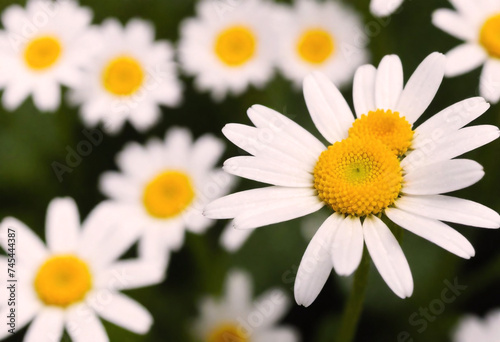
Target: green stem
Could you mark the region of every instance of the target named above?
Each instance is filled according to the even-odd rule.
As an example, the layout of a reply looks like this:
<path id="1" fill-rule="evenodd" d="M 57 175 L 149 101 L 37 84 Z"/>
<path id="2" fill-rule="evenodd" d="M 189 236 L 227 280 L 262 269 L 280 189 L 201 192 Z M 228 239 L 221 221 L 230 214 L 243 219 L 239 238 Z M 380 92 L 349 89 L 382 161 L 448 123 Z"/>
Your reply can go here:
<path id="1" fill-rule="evenodd" d="M 337 341 L 340 342 L 352 342 L 355 336 L 359 320 L 362 312 L 370 266 L 370 257 L 366 247 L 363 252 L 363 256 L 360 264 L 355 273 L 351 291 L 343 313 L 340 330 Z"/>

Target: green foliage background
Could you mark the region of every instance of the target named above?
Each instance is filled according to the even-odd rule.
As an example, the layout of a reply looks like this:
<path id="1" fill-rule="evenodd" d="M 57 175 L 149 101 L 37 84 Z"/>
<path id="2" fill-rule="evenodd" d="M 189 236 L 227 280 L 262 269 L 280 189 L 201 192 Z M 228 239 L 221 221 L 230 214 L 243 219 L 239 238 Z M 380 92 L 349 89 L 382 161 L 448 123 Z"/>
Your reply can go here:
<path id="1" fill-rule="evenodd" d="M 51 167 L 53 161 L 64 163 L 68 147 L 75 149 L 84 138 L 77 110 L 64 104 L 56 113 L 39 113 L 29 99 L 16 112 L 6 112 L 0 108 L 0 217 L 13 216 L 22 220 L 43 237 L 46 208 L 51 199 L 58 196 L 70 196 L 76 199 L 83 219 L 97 203 L 104 199 L 97 189 L 98 177 L 103 171 L 116 169 L 113 156 L 129 141 L 145 142 L 149 137 L 162 137 L 168 128 L 174 126 L 190 127 L 195 137 L 210 132 L 222 138 L 221 129 L 228 122 L 249 123 L 245 113 L 247 108 L 257 102 L 285 113 L 319 137 L 307 112 L 301 92 L 296 90 L 278 74 L 264 90 L 250 89 L 245 95 L 229 98 L 221 103 L 214 103 L 207 94 L 200 94 L 193 89 L 192 79 L 182 76 L 185 86 L 183 105 L 175 109 L 162 108 L 164 115 L 160 123 L 142 136 L 129 125 L 118 136 L 105 136 L 103 142 L 59 183 Z M 476 257 L 469 261 L 463 260 L 420 238 L 405 232 L 403 240 L 403 249 L 411 267 L 415 284 L 414 296 L 403 301 L 391 292 L 372 266 L 365 309 L 356 341 L 406 341 L 397 337 L 404 330 L 416 341 L 448 341 L 451 330 L 463 313 L 482 314 L 500 305 L 500 231 L 455 226 L 476 246 Z M 204 295 L 219 295 L 227 270 L 235 267 L 250 271 L 254 278 L 256 294 L 275 286 L 284 287 L 293 301 L 293 277 L 308 242 L 301 232 L 301 225 L 310 225 L 313 230 L 321 221 L 296 220 L 258 229 L 239 252 L 233 255 L 224 252 L 218 245 L 218 238 L 226 222 L 219 222 L 204 235 L 188 234 L 185 246 L 172 256 L 166 281 L 158 286 L 127 292 L 152 312 L 156 323 L 146 336 L 135 335 L 106 322 L 111 342 L 159 341 L 180 342 L 189 341 L 190 323 L 197 314 L 197 304 Z M 368 12 L 369 0 L 349 1 L 363 16 L 371 41 L 372 63 L 377 64 L 385 54 L 396 53 L 402 58 L 406 80 L 423 58 L 433 51 L 446 52 L 460 42 L 432 26 L 430 19 L 433 9 L 450 6 L 446 0 L 420 1 L 406 0 L 401 11 L 388 19 L 375 19 Z M 140 17 L 155 22 L 157 38 L 177 42 L 179 22 L 194 14 L 194 0 L 81 0 L 82 5 L 91 7 L 95 14 L 94 23 L 100 24 L 106 17 L 118 17 L 124 24 L 129 18 Z M 315 303 L 306 309 L 294 304 L 284 323 L 296 326 L 305 342 L 333 341 L 350 281 L 333 274 Z M 500 170 L 499 142 L 499 140 L 465 156 L 480 162 L 485 167 L 486 175 L 482 181 L 456 195 L 480 202 L 498 211 L 500 207 L 498 174 Z M 477 95 L 479 69 L 466 75 L 444 81 L 435 99 L 419 123 L 445 107 L 465 98 Z M 445 305 L 444 312 L 432 320 L 424 330 L 409 319 L 421 310 L 435 304 L 445 287 L 444 280 L 455 280 L 468 287 L 454 302 Z M 475 123 L 500 124 L 500 105 L 495 105 Z M 1 0 L 0 11 L 14 3 L 25 5 L 23 1 Z M 241 154 L 237 148 L 229 144 L 225 157 Z M 245 189 L 257 185 L 249 181 L 241 181 L 237 189 Z M 352 92 L 348 87 L 342 91 L 352 105 Z M 22 341 L 24 330 L 8 341 Z"/>

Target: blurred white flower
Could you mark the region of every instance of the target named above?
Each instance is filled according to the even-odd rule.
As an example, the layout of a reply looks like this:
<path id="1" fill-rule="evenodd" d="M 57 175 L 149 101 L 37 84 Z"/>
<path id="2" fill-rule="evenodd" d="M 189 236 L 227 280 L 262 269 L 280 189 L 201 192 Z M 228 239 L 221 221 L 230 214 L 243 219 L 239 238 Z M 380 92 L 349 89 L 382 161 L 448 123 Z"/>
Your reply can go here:
<path id="1" fill-rule="evenodd" d="M 165 140 L 152 139 L 144 147 L 136 143 L 129 143 L 117 156 L 116 161 L 122 172 L 107 172 L 100 177 L 100 190 L 119 206 L 121 214 L 127 221 L 129 216 L 139 221 L 142 237 L 139 244 L 139 251 L 142 255 L 151 259 L 163 260 L 171 249 L 178 250 L 184 242 L 185 230 L 197 233 L 203 233 L 214 221 L 204 217 L 201 212 L 206 203 L 227 193 L 235 178 L 214 167 L 224 151 L 224 144 L 212 135 L 205 135 L 193 142 L 191 134 L 187 129 L 173 128 L 166 133 Z"/>
<path id="2" fill-rule="evenodd" d="M 500 310 L 497 309 L 488 313 L 483 320 L 474 316 L 469 316 L 464 318 L 460 321 L 456 330 L 453 336 L 453 342 L 474 342 L 478 341 L 483 342 L 498 342 L 500 335 Z"/>
<path id="3" fill-rule="evenodd" d="M 361 21 L 357 13 L 338 2 L 322 2 L 307 0 L 297 0 L 293 8 L 284 7 L 282 11 L 286 14 L 286 19 L 280 27 L 280 33 L 277 42 L 279 51 L 277 65 L 285 76 L 294 82 L 295 86 L 300 87 L 305 76 L 314 71 L 320 71 L 330 78 L 336 85 L 340 87 L 351 81 L 356 68 L 368 61 L 368 52 L 366 48 L 368 41 L 363 33 Z"/>
<path id="4" fill-rule="evenodd" d="M 479 83 L 479 91 L 481 96 L 493 103 L 497 103 L 500 99 L 500 37 L 498 33 L 500 29 L 500 3 L 496 1 L 490 1 L 450 0 L 456 11 L 449 9 L 438 9 L 433 14 L 433 21 L 434 25 L 451 35 L 466 42 L 449 51 L 446 55 L 447 59 L 446 76 L 452 77 L 466 73 L 484 64 Z"/>
<path id="5" fill-rule="evenodd" d="M 3 11 L 1 19 L 5 30 L 0 31 L 0 87 L 5 89 L 2 98 L 2 103 L 5 109 L 13 111 L 32 93 L 35 106 L 42 111 L 54 111 L 61 105 L 61 92 L 60 85 L 75 86 L 79 84 L 82 76 L 80 68 L 88 61 L 94 51 L 93 44 L 95 33 L 89 26 L 92 20 L 92 12 L 87 8 L 80 7 L 75 1 L 53 1 L 29 0 L 25 8 L 15 5 L 11 5 Z"/>
<path id="6" fill-rule="evenodd" d="M 262 88 L 273 75 L 274 61 L 274 56 L 276 49 L 276 27 L 280 24 L 276 17 L 277 13 L 272 3 L 265 0 L 252 0 L 238 1 L 231 7 L 225 7 L 220 0 L 202 0 L 197 5 L 197 17 L 184 20 L 181 24 L 178 52 L 181 66 L 187 74 L 195 76 L 195 84 L 201 91 L 210 91 L 215 100 L 223 100 L 228 92 L 237 95 L 243 93 L 250 84 Z"/>
<path id="7" fill-rule="evenodd" d="M 72 89 L 70 100 L 75 104 L 81 104 L 81 115 L 84 122 L 87 126 L 96 126 L 101 120 L 105 130 L 110 133 L 115 133 L 119 131 L 127 119 L 139 131 L 144 131 L 152 126 L 160 119 L 161 111 L 158 105 L 173 106 L 178 105 L 181 99 L 182 86 L 177 77 L 176 67 L 173 60 L 174 54 L 171 44 L 166 41 L 155 41 L 155 32 L 153 24 L 143 20 L 131 19 L 124 28 L 116 19 L 108 19 L 101 25 L 99 33 L 102 47 L 94 60 L 86 66 L 84 81 Z"/>
<path id="8" fill-rule="evenodd" d="M 15 218 L 8 217 L 3 220 L 0 226 L 2 248 L 9 254 L 14 247 L 16 261 L 15 266 L 9 265 L 12 261 L 2 256 L 0 262 L 4 270 L 14 267 L 17 287 L 16 330 L 21 329 L 32 320 L 24 338 L 24 342 L 59 341 L 65 328 L 74 341 L 86 341 L 105 342 L 110 340 L 99 317 L 138 334 L 145 334 L 150 328 L 154 318 L 143 306 L 118 291 L 157 284 L 163 280 L 164 270 L 161 265 L 138 259 L 117 260 L 137 240 L 138 232 L 133 221 L 116 226 L 120 219 L 110 203 L 105 202 L 95 208 L 89 215 L 85 222 L 81 224 L 76 204 L 69 197 L 52 200 L 47 210 L 46 227 L 46 246 L 29 228 Z M 11 307 L 2 305 L 0 313 L 4 318 L 9 315 Z M 3 303 L 7 303 L 8 292 L 7 287 L 2 286 L 1 293 Z M 12 335 L 7 329 L 1 329 L 0 340 Z M 3 274 L 3 284 L 11 284 L 6 282 Z"/>
<path id="9" fill-rule="evenodd" d="M 252 281 L 248 274 L 240 271 L 230 271 L 227 276 L 223 298 L 216 300 L 210 296 L 203 300 L 200 306 L 201 315 L 194 324 L 194 332 L 200 341 L 215 342 L 223 342 L 227 341 L 238 342 L 295 342 L 300 340 L 295 330 L 289 327 L 276 327 L 277 322 L 284 317 L 289 309 L 290 303 L 285 293 L 279 289 L 268 290 L 256 299 L 252 300 Z"/>
<path id="10" fill-rule="evenodd" d="M 499 138 L 499 129 L 494 126 L 463 127 L 486 111 L 490 106 L 481 98 L 474 98 L 457 103 L 437 114 L 415 129 L 413 125 L 424 112 L 435 96 L 444 75 L 445 59 L 442 54 L 433 53 L 422 62 L 404 88 L 401 60 L 393 55 L 384 57 L 378 68 L 368 65 L 359 68 L 354 78 L 353 93 L 356 119 L 340 91 L 322 74 L 315 72 L 304 80 L 304 95 L 311 116 L 318 130 L 330 144 L 328 148 L 311 134 L 288 118 L 268 108 L 256 105 L 247 110 L 254 127 L 232 123 L 223 128 L 223 133 L 232 142 L 252 155 L 232 158 L 224 162 L 224 170 L 238 176 L 266 183 L 273 186 L 240 192 L 215 200 L 206 207 L 204 213 L 207 217 L 221 219 L 234 218 L 233 224 L 236 229 L 250 229 L 289 220 L 315 212 L 327 204 L 334 212 L 321 226 L 312 239 L 301 261 L 295 284 L 295 296 L 297 303 L 308 306 L 314 301 L 324 285 L 333 267 L 338 274 L 347 276 L 353 273 L 360 263 L 365 243 L 375 265 L 388 286 L 401 298 L 409 297 L 413 290 L 413 281 L 408 263 L 398 242 L 381 218 L 383 213 L 389 220 L 463 258 L 469 258 L 476 253 L 466 238 L 442 221 L 487 228 L 500 228 L 500 216 L 493 210 L 474 202 L 440 194 L 465 188 L 479 181 L 485 175 L 482 166 L 471 160 L 453 158 Z"/>
<path id="11" fill-rule="evenodd" d="M 400 6 L 403 2 L 403 0 L 371 0 L 370 5 L 370 10 L 373 15 L 380 17 L 382 17 L 390 15 L 396 11 Z"/>

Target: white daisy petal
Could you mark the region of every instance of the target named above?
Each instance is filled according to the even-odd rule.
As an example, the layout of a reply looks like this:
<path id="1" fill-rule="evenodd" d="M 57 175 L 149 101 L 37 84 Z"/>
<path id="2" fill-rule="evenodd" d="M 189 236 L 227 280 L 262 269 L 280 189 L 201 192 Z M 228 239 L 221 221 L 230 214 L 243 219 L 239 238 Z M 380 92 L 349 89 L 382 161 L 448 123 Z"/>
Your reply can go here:
<path id="1" fill-rule="evenodd" d="M 487 54 L 484 49 L 479 46 L 475 44 L 470 43 L 466 43 L 458 46 L 449 51 L 446 55 L 446 66 L 445 73 L 447 77 L 452 77 L 466 73 L 473 70 L 477 68 L 483 64 L 487 58 Z"/>
<path id="2" fill-rule="evenodd" d="M 261 182 L 279 186 L 298 187 L 308 187 L 312 186 L 314 182 L 312 174 L 293 168 L 293 166 L 281 162 L 262 159 L 254 157 L 241 156 L 243 157 L 234 157 L 225 161 L 223 169 L 227 172 L 234 175 Z"/>
<path id="3" fill-rule="evenodd" d="M 253 291 L 250 277 L 247 273 L 240 271 L 231 271 L 228 276 L 225 285 L 225 299 L 228 305 L 232 308 L 237 311 L 243 312 L 250 309 L 249 303 L 251 303 L 252 291 Z"/>
<path id="4" fill-rule="evenodd" d="M 327 141 L 333 144 L 335 142 L 346 138 L 348 130 L 354 120 L 353 114 L 344 98 L 340 92 L 330 80 L 320 73 L 314 72 L 305 78 L 303 87 L 305 100 L 310 114 L 316 127 Z"/>
<path id="5" fill-rule="evenodd" d="M 253 105 L 247 112 L 249 119 L 259 128 L 269 128 L 276 132 L 283 132 L 291 138 L 299 142 L 304 145 L 305 149 L 309 151 L 310 155 L 314 157 L 327 148 L 314 136 L 295 122 L 283 115 L 269 108 L 259 105 Z"/>
<path id="6" fill-rule="evenodd" d="M 474 248 L 466 238 L 455 230 L 447 225 L 439 221 L 412 214 L 396 208 L 388 208 L 385 212 L 388 217 L 395 223 L 409 231 L 455 254 L 460 257 L 467 259 L 475 255 Z"/>
<path id="7" fill-rule="evenodd" d="M 18 261 L 22 262 L 26 265 L 36 266 L 47 257 L 48 252 L 40 238 L 29 228 L 23 223 L 16 219 L 11 217 L 8 217 L 2 220 L 0 230 L 1 236 L 7 237 L 9 232 L 12 233 L 12 230 L 15 230 L 16 246 L 16 254 L 18 258 Z M 4 250 L 8 251 L 8 239 L 2 238 L 0 242 Z"/>
<path id="8" fill-rule="evenodd" d="M 417 148 L 428 143 L 429 139 L 434 140 L 440 139 L 444 136 L 463 127 L 480 116 L 488 110 L 490 106 L 482 97 L 473 97 L 454 104 L 448 107 L 436 114 L 416 128 L 415 132 L 416 134 L 412 143 L 415 148 Z"/>
<path id="9" fill-rule="evenodd" d="M 333 266 L 337 274 L 345 276 L 351 275 L 357 268 L 361 260 L 363 252 L 363 232 L 360 219 L 356 217 L 347 216 L 339 226 L 332 238 L 332 245 L 331 254 Z"/>
<path id="10" fill-rule="evenodd" d="M 449 192 L 461 189 L 469 186 L 477 182 L 484 176 L 484 172 L 482 166 L 475 161 L 462 159 L 449 160 L 421 167 L 414 170 L 410 170 L 408 174 L 404 176 L 404 185 L 402 191 L 404 194 L 417 195 L 431 195 Z"/>
<path id="11" fill-rule="evenodd" d="M 252 210 L 247 210 L 234 218 L 234 227 L 238 229 L 250 229 L 264 226 L 286 221 L 307 215 L 317 211 L 323 207 L 324 203 L 316 196 L 310 196 L 310 197 L 282 199 L 273 203 L 268 203 L 265 207 L 261 206 Z"/>
<path id="12" fill-rule="evenodd" d="M 371 89 L 375 89 L 375 100 L 376 108 L 379 109 L 387 110 L 395 108 L 403 90 L 403 67 L 400 58 L 396 55 L 386 55 L 379 64 L 376 74 L 375 87 Z"/>
<path id="13" fill-rule="evenodd" d="M 195 141 L 192 148 L 191 161 L 191 166 L 200 170 L 207 171 L 214 167 L 224 152 L 225 147 L 221 140 L 211 135 L 207 134 L 207 135 L 202 136 Z"/>
<path id="14" fill-rule="evenodd" d="M 207 217 L 217 219 L 221 219 L 234 218 L 235 216 L 248 210 L 252 210 L 260 208 L 264 208 L 269 204 L 288 199 L 303 199 L 315 196 L 315 190 L 311 189 L 290 188 L 282 187 L 272 186 L 269 187 L 254 189 L 236 193 L 217 199 L 206 206 L 203 214 Z"/>
<path id="15" fill-rule="evenodd" d="M 294 342 L 299 341 L 299 337 L 297 333 L 292 328 L 288 328 L 284 327 L 285 328 L 275 328 L 272 330 L 257 333 L 254 339 L 258 342 Z"/>
<path id="16" fill-rule="evenodd" d="M 55 111 L 60 105 L 61 99 L 61 91 L 59 86 L 56 82 L 52 81 L 46 81 L 36 87 L 33 92 L 33 100 L 38 109 L 42 111 Z"/>
<path id="17" fill-rule="evenodd" d="M 115 172 L 105 172 L 100 176 L 99 185 L 100 191 L 107 196 L 111 198 L 116 200 L 131 201 L 139 199 L 142 195 L 139 190 L 138 184 L 133 180 L 131 178 L 119 173 Z"/>
<path id="18" fill-rule="evenodd" d="M 253 230 L 238 230 L 233 227 L 233 223 L 232 222 L 226 226 L 220 238 L 220 243 L 224 249 L 230 252 L 235 252 L 240 249 L 242 245 L 246 242 L 249 237 L 253 232 Z"/>
<path id="19" fill-rule="evenodd" d="M 460 12 L 464 15 L 469 15 L 471 16 L 479 12 L 479 8 L 475 3 L 465 0 L 450 0 L 451 4 Z"/>
<path id="20" fill-rule="evenodd" d="M 409 153 L 407 157 L 402 160 L 401 165 L 406 171 L 426 165 L 451 159 L 478 148 L 486 144 L 495 140 L 500 136 L 500 132 L 496 126 L 485 125 L 480 126 L 466 127 L 448 135 L 437 142 L 431 141 L 426 145 L 420 147 L 420 148 Z"/>
<path id="21" fill-rule="evenodd" d="M 226 138 L 240 148 L 257 157 L 269 160 L 279 160 L 291 164 L 295 167 L 305 171 L 312 170 L 316 161 L 309 153 L 303 150 L 303 146 L 301 142 L 291 140 L 288 135 L 282 134 L 278 131 L 273 131 L 270 129 L 261 129 L 239 124 L 227 124 L 222 131 Z"/>
<path id="22" fill-rule="evenodd" d="M 21 104 L 29 95 L 32 90 L 31 85 L 27 82 L 16 82 L 10 86 L 5 88 L 4 93 L 2 97 L 2 103 L 4 108 L 10 111 L 17 109 Z"/>
<path id="23" fill-rule="evenodd" d="M 326 282 L 331 272 L 333 266 L 331 254 L 331 242 L 334 234 L 336 233 L 344 219 L 340 214 L 333 214 L 322 224 L 310 242 L 301 260 L 295 281 L 294 289 L 295 299 L 298 304 L 307 307 L 311 305 L 318 295 Z"/>
<path id="24" fill-rule="evenodd" d="M 23 340 L 29 342 L 48 342 L 59 341 L 62 337 L 64 326 L 64 310 L 57 308 L 46 307 L 39 313 L 30 325 Z"/>
<path id="25" fill-rule="evenodd" d="M 66 324 L 66 328 L 73 342 L 85 342 L 89 341 L 98 342 L 110 342 L 106 331 L 102 323 L 93 311 L 87 305 L 83 304 L 81 305 L 75 305 L 69 308 L 67 312 Z"/>
<path id="26" fill-rule="evenodd" d="M 149 261 L 139 260 L 124 260 L 118 261 L 110 265 L 99 273 L 95 281 L 97 287 L 106 288 L 112 290 L 120 290 L 133 289 L 158 284 L 162 282 L 164 278 L 164 267 L 163 263 L 154 263 Z"/>
<path id="27" fill-rule="evenodd" d="M 370 111 L 377 109 L 375 102 L 375 93 L 374 93 L 377 71 L 375 67 L 371 65 L 363 65 L 357 69 L 356 73 L 354 77 L 353 86 L 353 98 L 356 115 L 359 118 L 362 114 L 366 114 Z"/>
<path id="28" fill-rule="evenodd" d="M 418 196 L 411 196 L 407 195 L 398 199 L 396 203 L 396 207 L 411 213 L 427 217 L 432 219 L 456 223 L 470 226 L 495 229 L 500 227 L 500 215 L 492 209 L 478 203 L 471 201 L 454 197 L 440 195 Z"/>
<path id="29" fill-rule="evenodd" d="M 153 319 L 151 315 L 144 307 L 128 297 L 120 293 L 112 292 L 108 292 L 107 294 L 110 298 L 109 303 L 99 303 L 99 300 L 90 300 L 89 305 L 97 312 L 99 316 L 106 320 L 126 329 L 138 334 L 144 334 L 148 332 L 153 322 Z"/>
<path id="30" fill-rule="evenodd" d="M 290 307 L 290 302 L 285 291 L 276 288 L 267 291 L 259 296 L 254 302 L 254 307 L 257 308 L 268 307 L 272 306 L 272 309 L 267 311 L 266 319 L 262 326 L 268 328 L 270 328 L 285 316 Z"/>
<path id="31" fill-rule="evenodd" d="M 402 298 L 410 297 L 413 291 L 413 281 L 409 265 L 397 240 L 387 226 L 378 218 L 372 215 L 366 218 L 363 224 L 363 234 L 366 245 L 372 259 L 379 272 L 392 291 Z"/>
<path id="32" fill-rule="evenodd" d="M 374 15 L 379 17 L 383 17 L 387 16 L 391 14 L 400 6 L 403 1 L 404 0 L 371 0 L 370 5 L 370 10 Z"/>
<path id="33" fill-rule="evenodd" d="M 46 236 L 48 248 L 53 252 L 58 253 L 72 252 L 76 248 L 80 232 L 80 220 L 77 206 L 73 199 L 69 198 L 61 198 L 59 199 L 54 199 L 49 205 L 47 212 L 46 225 Z"/>
<path id="34" fill-rule="evenodd" d="M 433 99 L 442 81 L 444 74 L 446 59 L 443 54 L 435 52 L 429 55 L 417 68 L 408 81 L 402 93 L 398 103 L 395 109 L 413 125 L 417 120 L 427 108 Z"/>
<path id="35" fill-rule="evenodd" d="M 499 102 L 500 98 L 500 61 L 496 59 L 489 59 L 485 64 L 481 74 L 480 81 L 480 94 L 488 101 L 495 103 Z"/>
<path id="36" fill-rule="evenodd" d="M 465 41 L 470 41 L 476 39 L 473 33 L 473 29 L 467 20 L 466 20 L 456 12 L 449 9 L 437 9 L 432 15 L 432 23 L 437 27 L 451 35 L 456 37 Z"/>
<path id="37" fill-rule="evenodd" d="M 140 257 L 146 260 L 150 260 L 154 262 L 161 262 L 166 267 L 168 260 L 169 251 L 167 246 L 173 250 L 178 250 L 182 245 L 184 241 L 184 231 L 181 221 L 171 223 L 167 226 L 159 224 L 158 223 L 148 228 L 139 241 L 138 249 Z M 164 231 L 167 230 L 168 234 Z"/>

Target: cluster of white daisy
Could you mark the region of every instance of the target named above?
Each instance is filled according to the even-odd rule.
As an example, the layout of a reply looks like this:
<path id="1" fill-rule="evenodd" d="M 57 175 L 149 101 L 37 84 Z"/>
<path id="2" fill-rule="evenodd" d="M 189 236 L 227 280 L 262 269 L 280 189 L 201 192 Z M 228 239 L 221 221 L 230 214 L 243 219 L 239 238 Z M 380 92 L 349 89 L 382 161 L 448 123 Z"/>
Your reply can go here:
<path id="1" fill-rule="evenodd" d="M 31 93 L 36 107 L 42 111 L 55 111 L 61 104 L 60 84 L 70 88 L 68 99 L 71 104 L 80 105 L 80 113 L 85 124 L 92 127 L 102 121 L 105 130 L 111 134 L 119 131 L 127 119 L 139 132 L 148 129 L 159 120 L 161 113 L 159 105 L 173 107 L 180 103 L 182 96 L 182 86 L 178 78 L 173 45 L 165 40 L 155 41 L 154 26 L 146 20 L 132 19 L 123 27 L 117 19 L 107 19 L 100 25 L 92 25 L 92 11 L 70 0 L 29 0 L 26 8 L 16 5 L 9 6 L 2 14 L 4 30 L 0 32 L 0 87 L 5 89 L 2 99 L 3 107 L 14 111 Z M 178 54 L 180 69 L 196 78 L 195 82 L 198 89 L 211 91 L 214 99 L 222 100 L 228 93 L 240 94 L 250 85 L 262 88 L 273 76 L 275 67 L 279 67 L 287 78 L 300 85 L 304 76 L 314 70 L 322 71 L 340 86 L 349 81 L 356 67 L 367 60 L 366 39 L 361 39 L 361 20 L 355 12 L 340 4 L 298 0 L 293 8 L 275 4 L 269 0 L 248 0 L 229 7 L 216 0 L 207 0 L 197 3 L 197 17 L 187 19 L 181 24 Z"/>
<path id="2" fill-rule="evenodd" d="M 489 104 L 500 100 L 500 5 L 485 0 L 475 5 L 468 0 L 451 0 L 458 11 L 438 10 L 434 16 L 435 25 L 468 42 L 447 54 L 431 53 L 404 84 L 402 61 L 395 55 L 386 55 L 377 67 L 366 63 L 369 55 L 358 14 L 338 3 L 298 0 L 291 6 L 260 0 L 241 1 L 231 5 L 211 0 L 199 1 L 195 17 L 182 21 L 177 51 L 180 70 L 195 78 L 195 86 L 222 101 L 228 93 L 241 94 L 250 86 L 264 87 L 277 69 L 303 91 L 309 113 L 323 140 L 318 139 L 286 116 L 258 104 L 247 110 L 252 125 L 227 124 L 222 131 L 226 138 L 249 154 L 228 159 L 221 170 L 217 165 L 225 150 L 224 143 L 210 133 L 194 139 L 189 129 L 171 127 L 163 139 L 152 138 L 143 145 L 130 141 L 116 157 L 117 170 L 102 173 L 98 188 L 108 199 L 97 205 L 81 224 L 77 206 L 71 198 L 55 198 L 49 205 L 45 227 L 45 243 L 24 224 L 11 216 L 1 221 L 0 234 L 6 237 L 11 229 L 19 237 L 16 248 L 20 303 L 18 329 L 30 323 L 24 341 L 60 341 L 65 329 L 74 341 L 109 341 L 99 317 L 139 334 L 148 332 L 154 320 L 146 308 L 119 291 L 163 283 L 172 253 L 183 247 L 186 232 L 202 234 L 218 219 L 231 219 L 220 238 L 221 246 L 233 252 L 239 249 L 255 228 L 302 217 L 327 207 L 331 213 L 311 239 L 299 267 L 294 290 L 296 302 L 307 307 L 314 302 L 333 270 L 347 277 L 359 267 L 365 247 L 384 281 L 399 298 L 411 297 L 414 285 L 410 266 L 390 226 L 395 224 L 467 260 L 476 253 L 470 242 L 445 222 L 492 229 L 500 228 L 500 214 L 476 202 L 443 194 L 470 187 L 485 175 L 479 163 L 459 157 L 500 137 L 498 128 L 490 125 L 466 126 L 488 110 Z M 124 26 L 115 19 L 107 19 L 99 26 L 92 25 L 92 12 L 71 0 L 29 0 L 25 8 L 13 4 L 1 14 L 4 30 L 0 32 L 0 84 L 3 107 L 14 111 L 31 94 L 39 111 L 55 111 L 61 104 L 61 85 L 69 87 L 68 100 L 79 107 L 83 122 L 90 127 L 101 123 L 108 133 L 117 133 L 128 120 L 139 132 L 154 126 L 162 113 L 158 105 L 177 106 L 183 96 L 171 43 L 156 39 L 153 24 L 134 18 Z M 224 298 L 220 302 L 209 297 L 200 304 L 201 317 L 192 328 L 197 338 L 211 342 L 296 342 L 299 334 L 291 327 L 274 327 L 289 309 L 286 294 L 276 288 L 253 301 L 250 276 L 240 271 L 228 272 Z M 445 75 L 454 76 L 484 64 L 480 85 L 481 97 L 472 97 L 447 107 L 419 125 L 415 124 L 433 101 Z M 271 185 L 228 195 L 236 176 Z M 386 16 L 398 8 L 401 1 L 372 0 L 372 13 Z M 263 305 L 272 305 L 273 311 L 259 326 L 250 326 L 244 321 Z M 353 111 L 338 88 L 353 80 Z M 137 257 L 120 259 L 137 242 Z M 9 251 L 9 240 L 0 239 L 3 250 Z M 0 316 L 6 317 L 10 309 L 0 305 Z M 9 259 L 1 256 L 0 261 L 7 269 Z M 456 336 L 469 336 L 471 328 Z M 10 335 L 2 329 L 0 340 Z M 475 319 L 466 325 L 477 327 Z"/>

